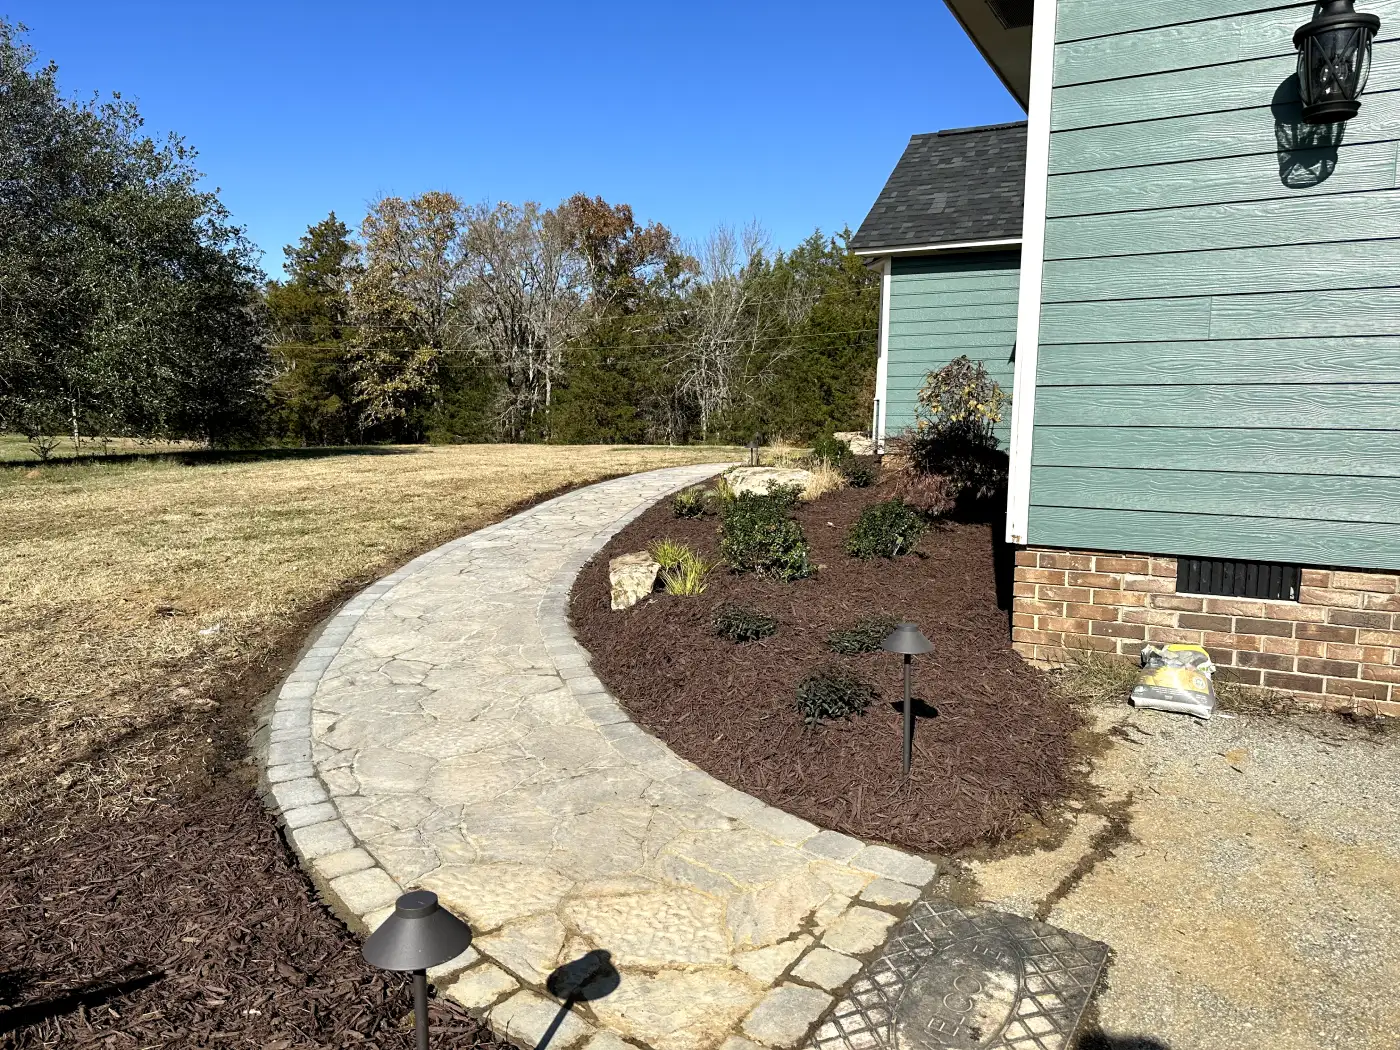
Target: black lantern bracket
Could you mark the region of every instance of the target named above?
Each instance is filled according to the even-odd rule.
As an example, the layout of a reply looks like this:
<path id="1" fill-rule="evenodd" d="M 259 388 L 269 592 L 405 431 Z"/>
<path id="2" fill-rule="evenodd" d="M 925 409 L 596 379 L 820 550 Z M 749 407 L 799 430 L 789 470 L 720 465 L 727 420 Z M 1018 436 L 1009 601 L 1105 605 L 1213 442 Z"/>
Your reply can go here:
<path id="1" fill-rule="evenodd" d="M 1304 121 L 1311 124 L 1338 124 L 1354 118 L 1360 110 L 1360 98 L 1366 86 L 1371 66 L 1373 41 L 1382 24 L 1377 15 L 1355 11 L 1355 0 L 1320 0 L 1311 19 L 1294 33 L 1294 44 L 1299 53 L 1298 74 Z"/>

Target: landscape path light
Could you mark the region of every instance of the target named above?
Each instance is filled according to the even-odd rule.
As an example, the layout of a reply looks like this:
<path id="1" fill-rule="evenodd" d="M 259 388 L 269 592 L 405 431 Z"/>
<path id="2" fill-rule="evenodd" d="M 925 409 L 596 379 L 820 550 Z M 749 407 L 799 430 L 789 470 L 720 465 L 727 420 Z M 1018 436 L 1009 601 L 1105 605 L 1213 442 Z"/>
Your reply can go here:
<path id="1" fill-rule="evenodd" d="M 882 650 L 903 655 L 904 671 L 903 740 L 903 773 L 907 776 L 911 770 L 914 721 L 911 682 L 912 656 L 926 654 L 933 650 L 933 645 L 913 623 L 901 623 L 882 642 Z"/>
<path id="2" fill-rule="evenodd" d="M 439 904 L 435 892 L 419 890 L 401 895 L 396 902 L 395 910 L 366 940 L 362 950 L 364 958 L 373 966 L 386 970 L 412 973 L 414 978 L 415 1025 L 418 1050 L 428 1049 L 427 969 L 450 961 L 465 952 L 473 938 L 469 926 Z"/>

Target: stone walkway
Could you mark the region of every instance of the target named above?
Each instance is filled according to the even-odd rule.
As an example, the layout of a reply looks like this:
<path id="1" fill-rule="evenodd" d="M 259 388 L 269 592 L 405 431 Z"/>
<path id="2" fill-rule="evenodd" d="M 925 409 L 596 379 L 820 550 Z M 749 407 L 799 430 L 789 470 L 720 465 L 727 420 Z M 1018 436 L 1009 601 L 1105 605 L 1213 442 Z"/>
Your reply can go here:
<path id="1" fill-rule="evenodd" d="M 290 841 L 339 913 L 361 932 L 374 928 L 403 889 L 427 887 L 474 927 L 474 949 L 434 974 L 440 988 L 516 1043 L 557 1047 L 622 1050 L 620 1039 L 662 1050 L 798 1046 L 937 872 L 929 861 L 817 828 L 715 781 L 634 725 L 596 678 L 567 624 L 567 597 L 577 571 L 618 530 L 662 497 L 724 469 L 704 466 L 668 469 L 599 484 L 557 498 L 428 553 L 363 592 L 332 619 L 284 685 L 259 741 L 271 803 L 279 810 Z M 555 968 L 602 949 L 621 975 L 615 990 L 562 1016 L 545 982 Z"/>

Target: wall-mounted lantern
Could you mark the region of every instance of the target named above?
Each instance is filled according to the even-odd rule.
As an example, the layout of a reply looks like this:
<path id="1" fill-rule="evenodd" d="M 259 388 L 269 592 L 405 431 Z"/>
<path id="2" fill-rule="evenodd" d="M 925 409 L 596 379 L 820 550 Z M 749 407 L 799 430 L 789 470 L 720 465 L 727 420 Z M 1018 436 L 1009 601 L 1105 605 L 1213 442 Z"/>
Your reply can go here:
<path id="1" fill-rule="evenodd" d="M 1372 60 L 1372 42 L 1380 27 L 1380 19 L 1376 15 L 1356 12 L 1354 0 L 1321 0 L 1312 19 L 1295 32 L 1294 43 L 1299 52 L 1298 73 L 1305 121 L 1312 124 L 1332 124 L 1347 121 L 1359 113 L 1359 99 L 1366 86 Z"/>

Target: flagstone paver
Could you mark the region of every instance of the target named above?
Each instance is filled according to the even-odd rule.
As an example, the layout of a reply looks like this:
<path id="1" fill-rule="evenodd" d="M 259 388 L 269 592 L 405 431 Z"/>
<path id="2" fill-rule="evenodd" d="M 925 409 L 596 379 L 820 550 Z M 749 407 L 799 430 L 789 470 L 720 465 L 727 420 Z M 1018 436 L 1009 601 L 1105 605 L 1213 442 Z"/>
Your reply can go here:
<path id="1" fill-rule="evenodd" d="M 430 888 L 476 931 L 473 961 L 444 991 L 520 1044 L 532 1045 L 552 1027 L 551 1045 L 615 1047 L 619 1038 L 661 1050 L 707 1050 L 759 1040 L 775 1047 L 798 1046 L 812 1030 L 851 966 L 840 959 L 872 951 L 937 871 L 929 861 L 816 828 L 716 781 L 636 726 L 593 674 L 567 623 L 567 597 L 578 570 L 619 529 L 664 496 L 722 470 L 703 465 L 650 472 L 569 493 L 426 554 L 362 592 L 331 619 L 282 689 L 259 741 L 271 803 L 280 811 L 291 843 L 345 919 L 362 932 L 382 921 L 400 890 Z M 552 1025 L 558 1004 L 545 989 L 554 968 L 599 949 L 609 952 L 621 980 L 611 995 L 577 1006 L 566 1023 Z"/>

